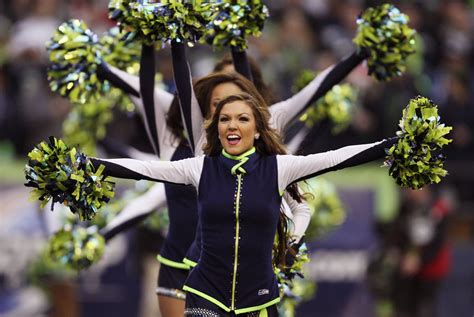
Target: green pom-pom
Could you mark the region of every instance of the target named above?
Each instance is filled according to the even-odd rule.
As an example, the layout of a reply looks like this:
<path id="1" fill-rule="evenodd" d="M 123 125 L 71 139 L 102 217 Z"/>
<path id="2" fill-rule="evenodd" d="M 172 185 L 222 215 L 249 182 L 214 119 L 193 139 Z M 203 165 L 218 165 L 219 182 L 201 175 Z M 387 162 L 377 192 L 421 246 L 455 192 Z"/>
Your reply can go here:
<path id="1" fill-rule="evenodd" d="M 101 235 L 97 233 L 97 228 L 93 227 L 85 228 L 66 225 L 64 228 L 54 234 L 49 241 L 48 248 L 48 253 L 51 259 L 67 267 L 78 271 L 89 267 L 100 260 L 104 252 L 105 240 Z"/>
<path id="2" fill-rule="evenodd" d="M 262 30 L 265 22 L 269 15 L 268 9 L 261 0 L 228 0 L 224 1 L 220 1 L 218 5 L 218 13 L 214 15 L 212 21 L 207 25 L 205 34 L 200 41 L 220 49 L 220 48 L 232 46 L 241 49 L 247 49 L 247 38 L 251 36 L 260 36 Z"/>
<path id="3" fill-rule="evenodd" d="M 300 118 L 301 121 L 305 122 L 307 126 L 311 128 L 317 123 L 327 120 L 332 124 L 332 132 L 335 134 L 339 133 L 346 129 L 352 120 L 352 114 L 353 106 L 357 99 L 357 93 L 351 84 L 339 84 L 341 85 L 336 85 L 321 98 L 316 101 Z M 295 84 L 294 91 L 296 92 L 302 89 L 314 79 L 316 75 L 313 71 L 304 71 Z"/>
<path id="4" fill-rule="evenodd" d="M 99 43 L 101 44 L 100 48 L 104 61 L 108 64 L 133 74 L 138 72 L 141 52 L 141 45 L 135 40 L 135 36 L 129 32 L 120 31 L 119 27 L 113 27 L 101 36 Z"/>
<path id="5" fill-rule="evenodd" d="M 357 46 L 359 51 L 369 55 L 367 61 L 370 75 L 374 76 L 378 80 L 387 80 L 395 76 L 400 76 L 406 69 L 405 62 L 406 58 L 415 51 L 415 31 L 408 26 L 409 17 L 399 11 L 396 7 L 391 4 L 384 4 L 373 8 L 369 8 L 357 19 L 358 31 L 356 36 L 353 41 Z"/>
<path id="6" fill-rule="evenodd" d="M 291 268 L 287 268 L 283 269 L 277 268 L 274 269 L 277 279 L 280 292 L 281 301 L 279 309 L 285 312 L 284 316 L 294 316 L 295 307 L 303 301 L 311 299 L 311 298 L 314 293 L 315 286 L 313 281 L 303 280 L 303 271 L 304 265 L 310 261 L 306 244 L 304 242 L 299 248 L 295 258 L 295 261 Z"/>
<path id="7" fill-rule="evenodd" d="M 346 218 L 346 215 L 344 207 L 339 197 L 335 186 L 329 182 L 321 178 L 311 180 L 311 182 L 307 184 L 301 184 L 305 193 L 307 193 L 305 196 L 307 204 L 311 212 L 311 220 L 305 233 L 305 237 L 310 240 L 314 238 L 319 237 L 327 233 L 343 223 Z"/>
<path id="8" fill-rule="evenodd" d="M 389 167 L 389 173 L 396 181 L 397 185 L 418 189 L 427 184 L 439 183 L 442 177 L 446 176 L 447 172 L 443 167 L 445 158 L 441 151 L 441 149 L 452 141 L 452 140 L 445 137 L 453 127 L 448 127 L 441 123 L 437 107 L 433 102 L 424 97 L 419 96 L 416 98 L 412 99 L 403 111 L 403 115 L 398 126 L 402 129 L 396 132 L 399 138 L 396 144 L 388 150 L 385 165 Z"/>
<path id="9" fill-rule="evenodd" d="M 311 300 L 314 296 L 316 291 L 317 285 L 313 280 L 303 279 L 298 279 L 293 281 L 293 283 L 291 287 L 285 285 L 280 288 L 280 296 L 281 300 L 278 305 L 278 309 L 280 316 L 291 317 L 296 317 L 296 307 L 303 302 Z"/>
<path id="10" fill-rule="evenodd" d="M 49 281 L 54 280 L 63 280 L 73 278 L 77 275 L 75 271 L 64 265 L 51 259 L 48 248 L 46 246 L 41 252 L 35 260 L 28 266 L 28 270 L 27 275 L 28 282 L 38 287 L 45 287 Z"/>
<path id="11" fill-rule="evenodd" d="M 138 39 L 147 45 L 151 45 L 158 41 L 166 42 L 171 41 L 194 43 L 199 39 L 204 31 L 205 27 L 210 20 L 215 10 L 212 1 L 200 0 L 187 1 L 169 0 L 163 0 L 158 3 L 153 3 L 133 1 L 124 1 L 112 0 L 109 4 L 109 16 L 118 22 L 120 27 L 125 30 L 129 30 L 135 33 Z"/>
<path id="12" fill-rule="evenodd" d="M 27 182 L 25 186 L 34 188 L 31 194 L 32 198 L 42 200 L 41 207 L 44 207 L 48 201 L 52 199 L 52 206 L 57 202 L 67 205 L 73 213 L 78 214 L 82 221 L 93 218 L 97 211 L 114 196 L 114 183 L 109 181 L 103 174 L 104 166 L 101 165 L 96 171 L 93 165 L 85 155 L 77 151 L 76 148 L 69 148 L 62 140 L 51 137 L 48 142 L 42 142 L 35 147 L 28 155 L 29 159 L 25 167 L 25 174 Z"/>
<path id="13" fill-rule="evenodd" d="M 60 25 L 47 45 L 47 49 L 49 52 L 49 58 L 52 63 L 48 70 L 48 78 L 50 87 L 52 91 L 57 92 L 61 95 L 68 98 L 74 103 L 84 103 L 91 100 L 96 100 L 100 98 L 103 93 L 109 91 L 110 87 L 109 83 L 100 81 L 97 76 L 97 66 L 102 60 L 102 55 L 99 49 L 98 38 L 86 25 L 83 21 L 74 19 Z"/>

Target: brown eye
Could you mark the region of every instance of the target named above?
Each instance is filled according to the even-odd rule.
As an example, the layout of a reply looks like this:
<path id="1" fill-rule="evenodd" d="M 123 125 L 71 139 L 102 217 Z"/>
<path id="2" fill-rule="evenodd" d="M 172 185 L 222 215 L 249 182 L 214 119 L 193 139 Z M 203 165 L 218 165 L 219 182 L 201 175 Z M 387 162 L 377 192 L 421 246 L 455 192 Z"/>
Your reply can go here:
<path id="1" fill-rule="evenodd" d="M 219 122 L 227 122 L 229 120 L 228 117 L 220 117 L 219 120 Z"/>
<path id="2" fill-rule="evenodd" d="M 249 121 L 249 118 L 247 117 L 240 117 L 240 121 L 247 122 Z"/>

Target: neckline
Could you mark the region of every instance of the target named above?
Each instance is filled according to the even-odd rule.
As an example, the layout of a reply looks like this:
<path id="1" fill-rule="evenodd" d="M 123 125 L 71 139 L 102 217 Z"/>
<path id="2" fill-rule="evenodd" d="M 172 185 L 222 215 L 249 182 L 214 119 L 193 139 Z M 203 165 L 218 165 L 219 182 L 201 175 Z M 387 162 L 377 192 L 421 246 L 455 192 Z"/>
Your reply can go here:
<path id="1" fill-rule="evenodd" d="M 254 153 L 256 152 L 256 151 L 255 147 L 252 147 L 252 148 L 241 154 L 236 156 L 228 153 L 223 149 L 222 150 L 222 154 L 227 158 L 238 161 L 242 161 L 245 158 L 249 158 L 247 157 Z"/>

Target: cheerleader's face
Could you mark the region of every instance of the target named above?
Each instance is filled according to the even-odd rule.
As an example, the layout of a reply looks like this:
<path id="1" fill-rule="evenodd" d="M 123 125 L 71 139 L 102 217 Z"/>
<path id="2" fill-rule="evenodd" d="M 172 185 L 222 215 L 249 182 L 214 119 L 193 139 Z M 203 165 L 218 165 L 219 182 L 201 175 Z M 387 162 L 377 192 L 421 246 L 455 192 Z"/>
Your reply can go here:
<path id="1" fill-rule="evenodd" d="M 220 142 L 226 152 L 232 155 L 239 155 L 251 149 L 254 145 L 255 137 L 257 133 L 255 116 L 254 115 L 251 107 L 242 101 L 234 101 L 223 106 L 219 115 L 218 128 Z"/>
<path id="2" fill-rule="evenodd" d="M 243 91 L 240 87 L 235 84 L 231 82 L 227 82 L 216 85 L 212 91 L 211 95 L 210 106 L 210 116 L 212 117 L 216 109 L 217 104 L 222 100 L 227 97 L 231 95 L 234 95 L 242 93 Z"/>

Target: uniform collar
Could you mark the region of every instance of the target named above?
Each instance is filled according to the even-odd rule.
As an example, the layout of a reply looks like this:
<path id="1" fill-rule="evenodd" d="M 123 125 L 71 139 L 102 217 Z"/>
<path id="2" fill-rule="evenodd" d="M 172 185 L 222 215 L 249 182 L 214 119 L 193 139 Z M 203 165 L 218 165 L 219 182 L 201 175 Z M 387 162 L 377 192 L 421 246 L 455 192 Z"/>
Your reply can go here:
<path id="1" fill-rule="evenodd" d="M 222 156 L 227 159 L 231 166 L 231 171 L 232 175 L 241 174 L 246 174 L 249 170 L 248 168 L 244 169 L 243 165 L 247 163 L 249 160 L 253 161 L 253 159 L 257 157 L 256 151 L 255 147 L 252 147 L 251 149 L 237 156 L 232 155 L 228 153 L 223 149 L 222 150 Z"/>

